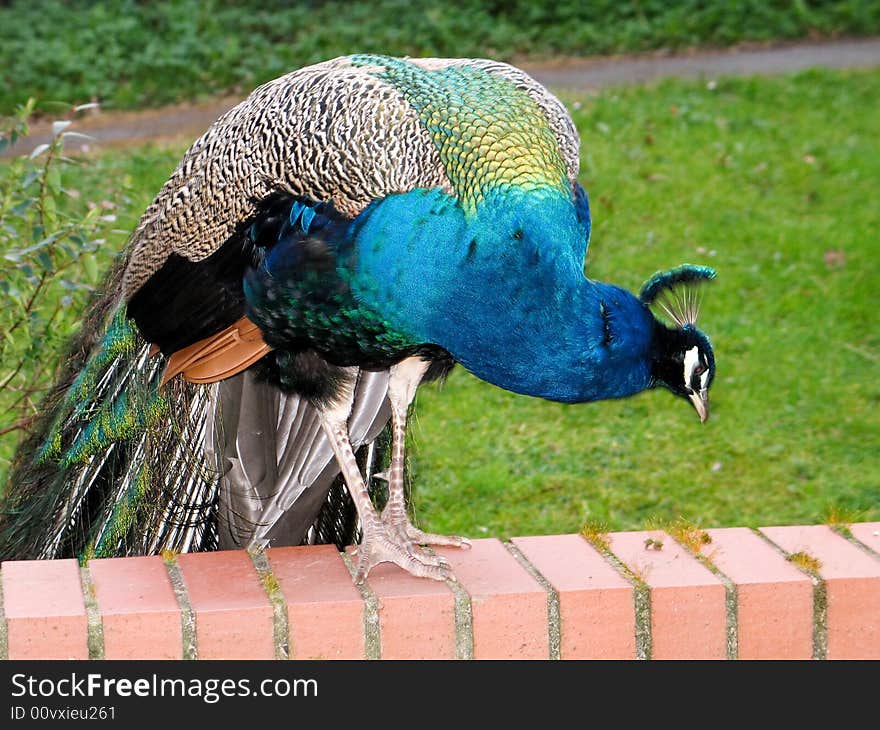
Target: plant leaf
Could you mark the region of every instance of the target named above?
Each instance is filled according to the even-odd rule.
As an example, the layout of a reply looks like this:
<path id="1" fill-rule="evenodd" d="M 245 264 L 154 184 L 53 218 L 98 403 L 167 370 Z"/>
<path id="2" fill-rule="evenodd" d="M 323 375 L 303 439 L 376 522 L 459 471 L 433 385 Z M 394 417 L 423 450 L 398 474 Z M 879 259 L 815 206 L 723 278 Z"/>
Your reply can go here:
<path id="1" fill-rule="evenodd" d="M 30 155 L 28 159 L 33 159 L 37 157 L 47 150 L 49 149 L 50 145 L 47 143 L 43 143 L 34 148 Z"/>

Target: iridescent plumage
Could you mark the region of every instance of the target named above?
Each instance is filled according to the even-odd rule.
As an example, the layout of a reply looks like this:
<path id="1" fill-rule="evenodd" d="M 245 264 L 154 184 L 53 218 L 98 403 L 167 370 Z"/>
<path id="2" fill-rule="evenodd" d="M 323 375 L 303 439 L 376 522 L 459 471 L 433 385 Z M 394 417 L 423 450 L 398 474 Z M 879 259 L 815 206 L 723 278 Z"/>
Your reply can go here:
<path id="1" fill-rule="evenodd" d="M 702 416 L 715 362 L 707 339 L 692 326 L 667 328 L 630 292 L 584 277 L 583 266 L 591 230 L 587 196 L 577 181 L 579 140 L 570 116 L 553 95 L 515 67 L 483 59 L 398 59 L 358 54 L 302 69 L 264 85 L 218 120 L 192 147 L 142 218 L 117 277 L 122 295 L 111 293 L 96 308 L 112 317 L 107 338 L 92 337 L 91 359 L 73 361 L 84 372 L 57 404 L 43 431 L 42 456 L 23 455 L 18 467 L 23 487 L 9 499 L 14 506 L 52 485 L 27 524 L 49 515 L 53 534 L 13 538 L 14 522 L 7 520 L 3 541 L 9 554 L 116 553 L 160 549 L 278 545 L 318 539 L 351 540 L 353 523 L 332 485 L 341 469 L 363 532 L 359 578 L 378 562 L 390 560 L 418 575 L 449 577 L 448 567 L 415 544 L 463 544 L 461 539 L 424 534 L 406 516 L 403 479 L 405 416 L 419 383 L 444 374 L 456 361 L 484 380 L 522 394 L 574 403 L 627 396 L 660 384 L 692 399 Z M 228 357 L 216 367 L 222 382 L 212 385 L 160 381 L 162 356 L 176 363 L 184 351 L 189 359 Z M 375 440 L 390 421 L 389 505 L 379 516 L 368 495 Z M 199 467 L 162 473 L 151 459 L 158 451 L 164 457 Z M 255 344 L 242 334 L 243 316 L 256 324 L 263 339 Z M 131 330 L 126 350 L 119 350 L 115 334 Z M 660 288 L 686 282 L 669 276 L 658 278 Z"/>

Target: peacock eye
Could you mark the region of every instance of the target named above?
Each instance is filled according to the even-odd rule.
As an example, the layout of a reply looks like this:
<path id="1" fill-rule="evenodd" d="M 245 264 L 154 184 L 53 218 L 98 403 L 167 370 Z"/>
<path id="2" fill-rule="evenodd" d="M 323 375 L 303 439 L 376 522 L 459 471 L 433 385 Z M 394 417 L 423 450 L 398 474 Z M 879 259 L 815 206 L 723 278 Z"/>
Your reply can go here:
<path id="1" fill-rule="evenodd" d="M 693 371 L 693 375 L 695 376 L 699 376 L 703 374 L 706 370 L 706 367 L 701 363 L 696 366 Z"/>

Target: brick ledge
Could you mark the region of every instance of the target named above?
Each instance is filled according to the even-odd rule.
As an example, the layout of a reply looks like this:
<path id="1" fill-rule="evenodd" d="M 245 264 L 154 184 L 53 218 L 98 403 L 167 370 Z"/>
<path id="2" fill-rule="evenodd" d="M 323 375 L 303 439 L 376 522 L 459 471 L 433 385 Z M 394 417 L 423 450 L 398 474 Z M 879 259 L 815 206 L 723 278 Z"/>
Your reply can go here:
<path id="1" fill-rule="evenodd" d="M 6 561 L 0 567 L 0 657 L 10 659 L 117 658 L 318 659 L 421 658 L 654 659 L 880 659 L 880 521 L 833 528 L 824 525 L 712 529 L 676 538 L 660 530 L 610 533 L 588 540 L 577 534 L 476 540 L 470 550 L 439 549 L 452 564 L 458 580 L 454 585 L 416 579 L 391 564 L 376 567 L 363 587 L 352 585 L 349 558 L 329 546 L 275 548 L 256 554 L 234 551 L 161 557 L 95 559 L 82 568 L 75 560 Z"/>

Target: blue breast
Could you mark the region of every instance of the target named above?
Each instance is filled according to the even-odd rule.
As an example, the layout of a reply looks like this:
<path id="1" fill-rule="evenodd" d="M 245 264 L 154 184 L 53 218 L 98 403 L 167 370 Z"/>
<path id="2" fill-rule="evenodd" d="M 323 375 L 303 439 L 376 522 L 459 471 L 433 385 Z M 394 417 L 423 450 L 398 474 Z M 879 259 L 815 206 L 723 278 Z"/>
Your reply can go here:
<path id="1" fill-rule="evenodd" d="M 644 389 L 651 382 L 647 357 L 652 329 L 652 315 L 627 291 L 586 279 L 582 271 L 589 221 L 585 199 L 578 202 L 554 189 L 518 195 L 509 192 L 487 200 L 473 213 L 467 216 L 455 200 L 440 190 L 418 190 L 377 201 L 357 218 L 340 248 L 340 268 L 357 300 L 377 313 L 392 329 L 419 341 L 440 345 L 476 376 L 514 392 L 563 401 L 583 401 L 626 396 Z"/>

